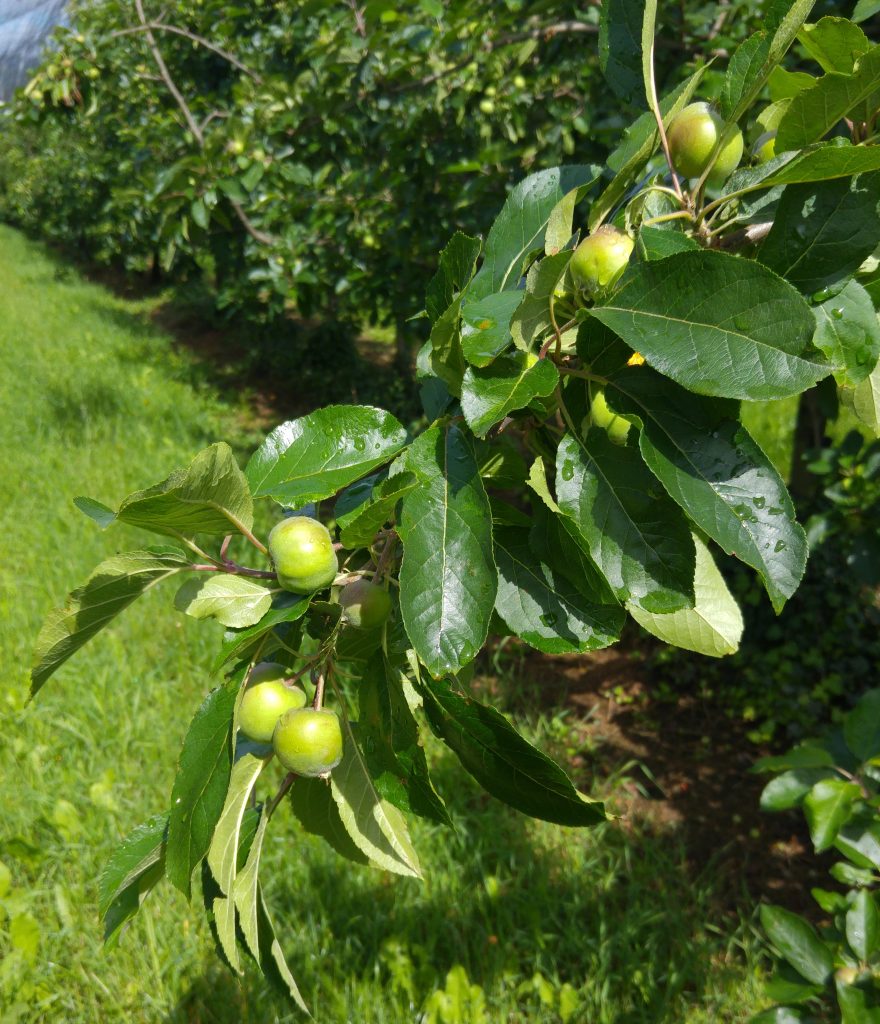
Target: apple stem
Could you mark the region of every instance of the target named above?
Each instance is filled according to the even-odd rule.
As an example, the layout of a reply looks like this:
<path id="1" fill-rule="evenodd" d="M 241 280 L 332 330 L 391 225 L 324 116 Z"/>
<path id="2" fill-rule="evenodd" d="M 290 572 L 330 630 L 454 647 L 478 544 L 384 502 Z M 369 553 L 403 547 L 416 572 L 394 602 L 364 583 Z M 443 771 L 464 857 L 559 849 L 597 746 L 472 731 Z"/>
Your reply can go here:
<path id="1" fill-rule="evenodd" d="M 321 709 L 323 702 L 325 683 L 325 676 L 323 672 L 319 672 L 314 676 L 315 688 L 315 692 L 312 707 L 317 710 Z"/>

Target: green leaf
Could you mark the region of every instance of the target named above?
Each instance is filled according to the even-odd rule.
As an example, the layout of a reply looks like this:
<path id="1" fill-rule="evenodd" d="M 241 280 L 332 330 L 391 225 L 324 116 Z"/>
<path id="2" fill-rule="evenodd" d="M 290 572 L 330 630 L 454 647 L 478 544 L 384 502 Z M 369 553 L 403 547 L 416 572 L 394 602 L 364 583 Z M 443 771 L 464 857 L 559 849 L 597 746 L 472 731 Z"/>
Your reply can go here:
<path id="1" fill-rule="evenodd" d="M 693 535 L 696 552 L 694 584 L 695 601 L 693 609 L 685 608 L 671 613 L 657 614 L 646 612 L 636 604 L 628 605 L 627 610 L 642 627 L 666 643 L 712 657 L 721 657 L 734 653 L 738 650 L 744 627 L 741 613 L 707 547 L 697 535 Z"/>
<path id="2" fill-rule="evenodd" d="M 804 811 L 816 852 L 822 852 L 832 846 L 841 827 L 849 818 L 854 802 L 860 797 L 860 788 L 857 784 L 838 778 L 822 779 L 815 784 L 804 800 Z"/>
<path id="3" fill-rule="evenodd" d="M 234 878 L 232 885 L 233 902 L 238 913 L 239 924 L 247 946 L 255 960 L 260 964 L 261 954 L 259 936 L 259 866 L 265 834 L 269 821 L 269 816 L 265 813 L 260 815 L 259 823 L 243 869 Z"/>
<path id="4" fill-rule="evenodd" d="M 796 520 L 792 501 L 777 470 L 739 421 L 736 404 L 700 397 L 661 377 L 645 366 L 625 368 L 612 376 L 604 394 L 612 411 L 639 419 L 643 426 L 638 443 L 646 464 L 675 501 L 700 528 L 725 550 L 760 572 L 777 613 L 795 591 L 803 575 L 807 556 L 806 534 Z"/>
<path id="5" fill-rule="evenodd" d="M 832 877 L 843 885 L 853 888 L 860 887 L 873 887 L 877 881 L 876 873 L 869 869 L 857 867 L 846 861 L 839 861 L 828 870 Z M 834 894 L 845 903 L 845 897 Z M 812 890 L 815 898 L 816 891 Z"/>
<path id="6" fill-rule="evenodd" d="M 855 864 L 860 867 L 880 871 L 880 823 L 872 821 L 867 824 L 862 822 L 844 825 L 840 830 L 833 845 Z"/>
<path id="7" fill-rule="evenodd" d="M 873 689 L 863 694 L 853 709 L 846 717 L 843 728 L 845 741 L 851 751 L 862 763 L 880 755 L 880 689 Z"/>
<path id="8" fill-rule="evenodd" d="M 846 936 L 851 949 L 862 962 L 867 962 L 880 944 L 880 913 L 872 893 L 863 889 L 857 893 L 846 915 Z"/>
<path id="9" fill-rule="evenodd" d="M 245 754 L 236 761 L 232 768 L 223 808 L 215 826 L 207 854 L 208 864 L 224 895 L 232 897 L 237 871 L 237 861 L 241 826 L 249 798 L 259 776 L 268 760 L 251 754 Z"/>
<path id="10" fill-rule="evenodd" d="M 500 357 L 484 369 L 467 368 L 462 383 L 461 405 L 465 418 L 475 436 L 483 438 L 491 427 L 500 422 L 510 413 L 523 408 L 537 397 L 547 397 L 553 393 L 559 383 L 559 375 L 554 363 L 548 359 L 541 359 L 522 353 L 512 353 Z"/>
<path id="11" fill-rule="evenodd" d="M 596 166 L 573 166 L 546 169 L 531 175 L 519 183 L 510 193 L 501 212 L 493 224 L 487 238 L 482 266 L 467 288 L 467 300 L 480 299 L 497 292 L 515 289 L 518 285 L 529 256 L 543 249 L 548 221 L 556 205 L 573 189 L 584 188 L 598 178 L 601 169 Z"/>
<path id="12" fill-rule="evenodd" d="M 434 426 L 414 441 L 408 455 L 407 466 L 418 478 L 421 486 L 404 497 L 399 530 L 405 550 L 399 577 L 401 614 L 409 637 L 419 657 L 433 675 L 454 672 L 472 660 L 485 642 L 497 587 L 497 576 L 492 559 L 490 508 L 470 443 L 458 426 Z"/>
<path id="13" fill-rule="evenodd" d="M 842 138 L 829 143 L 813 147 L 793 156 L 785 155 L 779 164 L 771 160 L 769 173 L 765 174 L 762 183 L 764 187 L 812 182 L 840 178 L 846 178 L 880 169 L 880 147 L 854 146 Z M 777 149 L 781 149 L 777 135 Z"/>
<path id="14" fill-rule="evenodd" d="M 551 212 L 546 229 L 544 251 L 547 256 L 555 255 L 567 246 L 573 236 L 573 220 L 575 207 L 589 190 L 593 182 L 589 182 L 573 189 L 560 199 Z"/>
<path id="15" fill-rule="evenodd" d="M 629 128 L 625 129 L 623 142 L 608 156 L 607 165 L 616 173 L 611 182 L 590 206 L 589 228 L 592 232 L 602 223 L 622 198 L 660 144 L 659 134 L 654 114 L 649 110 L 642 114 Z M 660 100 L 660 109 L 666 128 L 675 115 L 689 103 L 709 65 L 698 68 L 691 76 Z"/>
<path id="16" fill-rule="evenodd" d="M 880 77 L 880 46 L 876 45 L 859 58 L 852 74 L 828 73 L 818 80 L 815 85 L 797 94 L 792 100 L 777 130 L 776 147 L 779 152 L 801 149 L 819 140 L 843 118 L 853 113 L 858 121 L 865 120 L 859 108 L 869 102 L 873 107 Z"/>
<path id="17" fill-rule="evenodd" d="M 476 264 L 481 248 L 480 240 L 456 231 L 440 254 L 438 270 L 428 285 L 426 299 L 426 309 L 431 322 L 435 323 L 450 306 L 458 293 L 464 289 L 474 275 Z"/>
<path id="18" fill-rule="evenodd" d="M 837 975 L 835 979 L 835 986 L 840 1015 L 840 1024 L 880 1024 L 880 999 L 873 985 L 851 984 L 847 983 L 845 979 Z"/>
<path id="19" fill-rule="evenodd" d="M 538 650 L 554 654 L 581 652 L 607 647 L 619 638 L 623 618 L 619 606 L 601 603 L 597 594 L 589 595 L 587 579 L 580 588 L 561 572 L 557 571 L 538 557 L 530 546 L 528 530 L 514 527 L 495 528 L 495 558 L 500 573 L 495 609 L 513 633 Z"/>
<path id="20" fill-rule="evenodd" d="M 291 594 L 282 594 L 275 598 L 271 609 L 254 625 L 239 631 L 230 631 L 225 634 L 221 649 L 212 669 L 216 673 L 228 662 L 242 658 L 262 638 L 268 639 L 268 634 L 278 627 L 299 620 L 308 609 L 311 601 L 311 595 L 302 597 Z"/>
<path id="21" fill-rule="evenodd" d="M 106 914 L 110 905 L 120 892 L 130 886 L 138 877 L 164 857 L 164 846 L 168 825 L 168 815 L 155 815 L 129 832 L 110 857 L 98 880 L 98 908 L 101 915 Z"/>
<path id="22" fill-rule="evenodd" d="M 104 921 L 104 943 L 112 947 L 118 940 L 121 928 L 139 909 L 143 898 L 165 874 L 165 844 L 168 822 L 168 815 L 157 815 L 132 830 L 112 854 L 99 879 L 99 911 Z"/>
<path id="23" fill-rule="evenodd" d="M 756 99 L 771 73 L 791 46 L 814 4 L 815 0 L 773 0 L 764 11 L 762 39 L 757 43 L 747 40 L 738 50 L 731 62 L 731 69 L 722 94 L 722 113 L 729 123 L 738 122 Z"/>
<path id="24" fill-rule="evenodd" d="M 246 472 L 255 497 L 269 495 L 280 503 L 297 507 L 332 496 L 342 488 L 391 460 L 406 444 L 406 431 L 392 415 L 379 409 L 366 406 L 328 406 L 301 418 L 286 422 L 271 432 L 249 461 Z"/>
<path id="25" fill-rule="evenodd" d="M 801 768 L 830 767 L 835 763 L 831 754 L 827 749 L 811 744 L 804 744 L 795 747 L 786 754 L 761 758 L 754 765 L 752 770 L 758 772 L 784 771 Z"/>
<path id="26" fill-rule="evenodd" d="M 527 276 L 525 295 L 519 293 L 522 302 L 514 314 L 510 324 L 513 341 L 519 349 L 528 352 L 537 350 L 540 340 L 554 331 L 554 323 L 559 327 L 554 308 L 556 300 L 556 289 L 564 277 L 571 258 L 571 251 L 565 251 L 547 257 L 532 265 Z"/>
<path id="27" fill-rule="evenodd" d="M 290 792 L 294 814 L 306 832 L 324 839 L 340 855 L 357 863 L 365 865 L 369 863 L 369 859 L 354 843 L 342 823 L 337 806 L 332 795 L 329 781 L 318 778 L 309 778 L 299 777 L 293 783 Z"/>
<path id="28" fill-rule="evenodd" d="M 858 0 L 852 14 L 852 22 L 860 23 L 872 17 L 880 11 L 880 0 Z"/>
<path id="29" fill-rule="evenodd" d="M 713 396 L 759 400 L 797 395 L 828 373 L 828 366 L 810 346 L 816 323 L 810 308 L 794 288 L 758 263 L 719 252 L 683 252 L 660 261 L 632 265 L 615 294 L 604 306 L 594 307 L 591 313 L 645 357 L 649 364 L 690 390 Z"/>
<path id="30" fill-rule="evenodd" d="M 231 737 L 233 714 L 237 696 L 237 687 L 221 687 L 210 692 L 192 720 L 184 742 L 172 791 L 166 855 L 166 869 L 169 881 L 189 898 L 192 872 L 208 851 L 216 824 L 224 806 L 231 770 Z"/>
<path id="31" fill-rule="evenodd" d="M 260 950 L 260 961 L 263 972 L 280 991 L 291 998 L 301 1011 L 309 1016 L 309 1010 L 291 973 L 280 945 L 275 935 L 275 931 L 260 889 L 258 900 L 258 919 Z"/>
<path id="32" fill-rule="evenodd" d="M 174 549 L 157 549 L 117 555 L 101 563 L 92 573 L 85 584 L 70 594 L 65 605 L 47 615 L 36 642 L 31 677 L 31 696 L 35 695 L 55 671 L 80 648 L 134 601 L 158 582 L 187 570 L 190 563 L 181 552 Z"/>
<path id="33" fill-rule="evenodd" d="M 809 923 L 799 916 L 783 908 L 764 904 L 760 909 L 762 927 L 783 958 L 787 961 L 808 981 L 818 985 L 824 985 L 830 977 L 833 969 L 833 958 L 831 952 Z"/>
<path id="34" fill-rule="evenodd" d="M 583 442 L 567 434 L 558 448 L 556 486 L 558 506 L 570 518 L 585 541 L 591 557 L 619 599 L 640 604 L 646 611 L 665 612 L 693 606 L 695 554 L 691 533 L 680 510 L 664 496 L 635 448 L 613 444 L 604 432 L 592 427 Z"/>
<path id="35" fill-rule="evenodd" d="M 447 679 L 429 683 L 419 682 L 418 689 L 423 699 L 425 712 L 432 730 L 453 750 L 466 770 L 493 796 L 528 815 L 559 824 L 575 826 L 595 825 L 606 819 L 602 803 L 588 801 L 580 795 L 562 769 L 553 761 L 522 738 L 499 712 L 453 690 Z"/>
<path id="36" fill-rule="evenodd" d="M 358 736 L 368 770 L 380 795 L 400 809 L 452 827 L 452 822 L 443 801 L 437 793 L 431 781 L 424 750 L 419 741 L 418 727 L 405 696 L 402 675 L 379 650 L 367 663 L 357 687 L 359 711 Z"/>
<path id="37" fill-rule="evenodd" d="M 665 258 L 679 252 L 692 251 L 699 249 L 699 244 L 692 238 L 681 231 L 664 228 L 658 226 L 642 225 L 639 229 L 636 244 L 637 253 L 642 260 L 657 260 Z"/>
<path id="38" fill-rule="evenodd" d="M 874 367 L 869 375 L 852 390 L 843 393 L 845 399 L 861 422 L 865 424 L 875 436 L 880 436 L 880 363 Z"/>
<path id="39" fill-rule="evenodd" d="M 461 307 L 467 293 L 460 293 L 446 311 L 441 315 L 433 326 L 429 340 L 428 364 L 433 375 L 445 385 L 450 395 L 459 396 L 462 377 L 467 365 L 463 353 L 461 343 Z"/>
<path id="40" fill-rule="evenodd" d="M 827 72 L 836 72 L 849 75 L 855 69 L 856 60 L 870 49 L 871 44 L 862 29 L 846 18 L 825 16 L 816 23 L 804 25 L 799 33 L 799 41 L 809 55 Z"/>
<path id="41" fill-rule="evenodd" d="M 161 483 L 130 495 L 123 501 L 115 515 L 116 520 L 156 533 L 175 537 L 202 534 L 224 535 L 233 532 L 250 531 L 253 525 L 253 503 L 246 479 L 241 471 L 229 446 L 221 441 L 200 452 L 186 469 L 177 470 Z M 91 499 L 76 499 L 78 506 L 104 527 L 113 521 L 106 515 L 110 510 Z"/>
<path id="42" fill-rule="evenodd" d="M 779 1003 L 802 1003 L 822 993 L 823 988 L 806 982 L 788 963 L 781 962 L 774 973 L 764 984 L 764 990 L 767 998 Z"/>
<path id="43" fill-rule="evenodd" d="M 880 175 L 872 174 L 854 180 L 840 180 L 787 187 L 778 203 L 770 233 L 759 248 L 757 259 L 807 295 L 841 286 L 874 250 L 880 231 Z"/>
<path id="44" fill-rule="evenodd" d="M 190 578 L 181 586 L 175 597 L 175 608 L 196 619 L 215 618 L 229 628 L 243 628 L 257 624 L 271 607 L 272 593 L 265 585 L 248 578 L 224 573 L 209 577 Z"/>
<path id="45" fill-rule="evenodd" d="M 112 509 L 97 500 L 88 497 L 80 496 L 74 498 L 74 505 L 81 511 L 99 525 L 103 530 L 116 521 L 116 512 Z"/>
<path id="46" fill-rule="evenodd" d="M 403 472 L 386 479 L 372 488 L 372 498 L 360 506 L 356 511 L 345 518 L 345 524 L 337 517 L 337 522 L 341 525 L 340 540 L 348 548 L 367 546 L 373 542 L 377 531 L 394 518 L 398 502 L 418 485 L 413 473 Z"/>
<path id="47" fill-rule="evenodd" d="M 231 970 L 238 974 L 242 973 L 237 944 L 235 906 L 232 898 L 218 896 L 213 899 L 212 906 L 213 922 L 216 936 L 225 959 Z"/>
<path id="48" fill-rule="evenodd" d="M 813 342 L 826 356 L 835 369 L 835 378 L 841 387 L 856 387 L 862 382 L 868 379 L 880 356 L 880 324 L 870 296 L 857 281 L 850 281 L 835 295 L 814 308 L 818 326 Z"/>
<path id="49" fill-rule="evenodd" d="M 465 302 L 462 306 L 461 346 L 464 357 L 470 365 L 480 367 L 487 366 L 511 344 L 510 320 L 523 298 L 520 291 L 502 291 L 474 301 Z"/>
<path id="50" fill-rule="evenodd" d="M 421 878 L 421 870 L 416 852 L 412 846 L 405 820 L 399 810 L 381 796 L 369 772 L 366 761 L 348 719 L 343 721 L 344 741 L 342 760 L 330 775 L 331 792 L 343 825 L 354 843 L 371 861 L 386 870 L 401 875 Z"/>
<path id="51" fill-rule="evenodd" d="M 603 75 L 614 93 L 621 99 L 634 106 L 644 106 L 644 94 L 642 74 L 642 25 L 645 8 L 644 0 L 606 0 L 601 7 L 599 42 L 599 59 Z"/>
<path id="52" fill-rule="evenodd" d="M 832 770 L 828 768 L 817 767 L 792 769 L 782 773 L 770 781 L 763 789 L 760 799 L 760 808 L 765 811 L 776 812 L 791 809 L 800 805 L 803 799 L 812 789 L 817 782 L 834 776 Z"/>

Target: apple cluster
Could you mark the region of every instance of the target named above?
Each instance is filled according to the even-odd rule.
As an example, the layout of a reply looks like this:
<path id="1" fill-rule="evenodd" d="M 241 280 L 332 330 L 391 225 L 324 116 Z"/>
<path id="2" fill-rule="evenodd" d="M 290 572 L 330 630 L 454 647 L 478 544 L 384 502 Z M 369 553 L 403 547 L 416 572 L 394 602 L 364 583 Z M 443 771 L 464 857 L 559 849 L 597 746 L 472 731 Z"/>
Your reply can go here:
<path id="1" fill-rule="evenodd" d="M 289 679 L 286 665 L 263 661 L 251 669 L 238 711 L 238 724 L 242 734 L 254 742 L 272 745 L 275 754 L 286 769 L 304 777 L 326 776 L 341 761 L 343 742 L 339 717 L 335 711 L 319 706 L 307 707 L 308 699 L 304 689 Z M 333 585 L 339 569 L 338 557 L 329 530 L 316 519 L 305 516 L 293 516 L 282 520 L 273 527 L 268 537 L 268 551 L 281 588 L 297 594 L 311 594 Z M 381 628 L 391 615 L 391 600 L 386 588 L 364 579 L 356 579 L 341 588 L 338 599 L 346 623 L 356 629 L 373 630 Z"/>
<path id="2" fill-rule="evenodd" d="M 241 733 L 255 742 L 270 743 L 281 764 L 290 771 L 306 777 L 326 776 L 339 762 L 342 754 L 342 733 L 338 715 L 330 709 L 306 707 L 306 693 L 301 687 L 286 681 L 287 668 L 279 663 L 263 662 L 253 667 L 239 707 L 238 722 Z"/>

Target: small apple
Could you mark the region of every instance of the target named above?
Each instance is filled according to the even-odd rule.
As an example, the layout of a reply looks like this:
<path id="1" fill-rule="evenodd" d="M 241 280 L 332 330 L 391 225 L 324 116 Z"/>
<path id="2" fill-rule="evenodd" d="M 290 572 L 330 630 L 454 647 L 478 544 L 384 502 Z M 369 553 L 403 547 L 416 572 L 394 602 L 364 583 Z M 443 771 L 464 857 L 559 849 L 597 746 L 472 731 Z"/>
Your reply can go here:
<path id="1" fill-rule="evenodd" d="M 634 246 L 633 240 L 626 234 L 609 225 L 605 225 L 581 241 L 572 256 L 569 266 L 571 275 L 577 285 L 590 293 L 610 287 L 623 272 L 627 265 Z"/>
<path id="2" fill-rule="evenodd" d="M 312 518 L 303 516 L 294 516 L 278 522 L 269 533 L 268 548 L 280 585 L 288 591 L 304 594 L 312 593 L 331 584 L 338 570 L 338 560 L 330 534 L 324 525 Z"/>
<path id="3" fill-rule="evenodd" d="M 610 440 L 617 444 L 625 444 L 631 425 L 627 420 L 612 411 L 609 407 L 602 388 L 591 385 L 590 424 L 605 430 Z"/>
<path id="4" fill-rule="evenodd" d="M 286 711 L 277 721 L 272 738 L 274 750 L 283 766 L 301 776 L 314 777 L 325 775 L 341 761 L 343 740 L 338 714 L 330 709 L 299 708 Z"/>
<path id="5" fill-rule="evenodd" d="M 339 604 L 343 608 L 345 617 L 352 626 L 362 629 L 377 629 L 385 623 L 391 613 L 391 599 L 386 589 L 366 580 L 362 579 L 352 582 L 343 588 L 339 596 Z"/>
<path id="6" fill-rule="evenodd" d="M 482 113 L 486 115 L 490 115 L 494 113 L 495 105 L 492 99 L 486 98 L 480 100 L 479 108 Z"/>
<path id="7" fill-rule="evenodd" d="M 756 141 L 752 150 L 754 158 L 758 164 L 762 164 L 766 163 L 775 156 L 775 149 L 776 131 L 769 131 L 762 134 Z"/>
<path id="8" fill-rule="evenodd" d="M 301 708 L 306 704 L 306 694 L 299 686 L 287 686 L 280 678 L 254 679 L 258 672 L 259 665 L 252 672 L 239 708 L 238 723 L 241 730 L 249 739 L 263 743 L 271 742 L 275 727 L 282 714 L 289 710 Z"/>
<path id="9" fill-rule="evenodd" d="M 671 120 L 668 130 L 668 139 L 670 154 L 675 170 L 686 178 L 699 178 L 708 166 L 713 149 L 726 127 L 724 120 L 706 102 L 696 102 L 687 106 Z M 743 134 L 737 130 L 719 152 L 707 180 L 711 186 L 719 186 L 739 164 L 743 151 Z"/>

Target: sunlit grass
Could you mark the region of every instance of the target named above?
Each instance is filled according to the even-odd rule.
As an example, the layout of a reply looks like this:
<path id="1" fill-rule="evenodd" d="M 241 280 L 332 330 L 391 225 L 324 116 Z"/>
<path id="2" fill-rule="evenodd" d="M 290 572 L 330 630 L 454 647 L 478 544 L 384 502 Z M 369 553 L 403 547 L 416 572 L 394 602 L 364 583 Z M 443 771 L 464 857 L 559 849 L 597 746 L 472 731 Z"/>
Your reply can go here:
<path id="1" fill-rule="evenodd" d="M 0 517 L 0 647 L 4 677 L 0 755 L 4 791 L 0 857 L 11 872 L 11 890 L 0 897 L 0 1013 L 3 1022 L 256 1022 L 297 1019 L 252 970 L 238 983 L 217 961 L 203 917 L 166 883 L 156 891 L 114 952 L 102 950 L 95 881 L 114 844 L 131 826 L 166 808 L 177 753 L 188 720 L 212 682 L 208 667 L 218 630 L 176 614 L 169 603 L 173 591 L 157 589 L 113 624 L 52 678 L 32 705 L 24 706 L 30 650 L 42 616 L 108 554 L 152 543 L 148 535 L 120 527 L 103 533 L 72 506 L 77 493 L 113 503 L 130 491 L 159 480 L 206 443 L 236 432 L 236 410 L 221 405 L 165 337 L 148 326 L 144 308 L 87 284 L 13 232 L 0 227 L 0 440 L 6 486 Z M 426 873 L 423 885 L 354 867 L 295 829 L 282 809 L 268 838 L 263 862 L 266 888 L 291 965 L 318 1022 L 574 1022 L 604 1024 L 744 1022 L 760 1004 L 754 946 L 747 929 L 719 911 L 711 869 L 690 867 L 675 833 L 655 833 L 637 823 L 579 832 L 528 821 L 484 796 L 450 759 L 432 748 L 439 784 L 454 811 L 455 835 L 418 822 L 413 831 Z M 11 921 L 29 914 L 38 931 L 38 950 L 12 948 Z M 538 743 L 552 743 L 553 723 L 536 719 L 530 724 Z M 465 1009 L 453 1012 L 462 991 Z"/>

